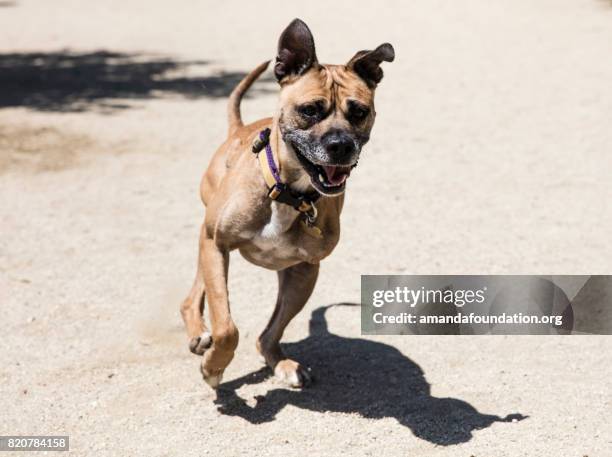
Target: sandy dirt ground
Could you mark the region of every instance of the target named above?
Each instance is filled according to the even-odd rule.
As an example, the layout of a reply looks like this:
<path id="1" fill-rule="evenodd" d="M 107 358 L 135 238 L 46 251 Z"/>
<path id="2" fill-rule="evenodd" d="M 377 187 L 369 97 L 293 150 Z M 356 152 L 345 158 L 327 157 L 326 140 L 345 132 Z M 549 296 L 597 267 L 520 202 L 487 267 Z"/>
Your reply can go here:
<path id="1" fill-rule="evenodd" d="M 580 274 L 611 273 L 612 187 L 612 3 L 598 0 L 440 1 L 385 2 L 311 1 L 295 6 L 273 2 L 16 0 L 0 2 L 0 301 L 1 305 L 0 434 L 70 434 L 72 455 L 226 456 L 351 455 L 503 457 L 516 456 L 612 456 L 611 411 L 612 338 L 592 336 L 558 337 L 361 337 L 358 306 L 328 306 L 359 303 L 360 274 Z M 225 97 L 244 73 L 274 54 L 278 33 L 297 15 L 312 27 L 321 61 L 344 62 L 357 51 L 388 41 L 396 46 L 396 63 L 385 65 L 386 75 L 377 93 L 377 125 L 348 187 L 340 245 L 323 266 L 314 296 L 286 331 L 287 351 L 311 367 L 317 384 L 305 391 L 286 389 L 269 378 L 256 355 L 255 340 L 273 310 L 277 277 L 232 255 L 230 279 L 231 304 L 242 341 L 218 394 L 201 382 L 198 358 L 189 353 L 177 306 L 189 289 L 195 270 L 197 237 L 204 210 L 197 195 L 200 177 L 215 148 L 225 136 Z M 271 115 L 276 105 L 277 88 L 268 73 L 243 104 L 246 120 Z"/>

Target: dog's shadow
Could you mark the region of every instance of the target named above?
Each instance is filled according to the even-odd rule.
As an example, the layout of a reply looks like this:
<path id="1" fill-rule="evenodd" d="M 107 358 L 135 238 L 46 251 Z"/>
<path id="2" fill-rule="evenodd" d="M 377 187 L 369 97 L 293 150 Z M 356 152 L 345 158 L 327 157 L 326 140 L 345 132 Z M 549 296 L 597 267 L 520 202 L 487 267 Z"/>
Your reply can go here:
<path id="1" fill-rule="evenodd" d="M 286 354 L 307 366 L 315 367 L 323 380 L 304 390 L 276 388 L 257 398 L 255 406 L 249 406 L 235 391 L 244 385 L 260 383 L 271 376 L 270 369 L 264 368 L 221 385 L 217 392 L 216 404 L 220 413 L 240 417 L 254 424 L 275 420 L 277 413 L 287 405 L 291 405 L 318 412 L 356 413 L 365 418 L 380 418 L 393 417 L 401 424 L 409 428 L 415 436 L 438 445 L 450 445 L 469 441 L 474 430 L 486 428 L 495 422 L 508 422 L 526 418 L 520 414 L 512 414 L 503 418 L 496 415 L 481 414 L 467 402 L 452 398 L 437 398 L 430 395 L 430 388 L 420 367 L 393 347 L 386 344 L 359 338 L 346 338 L 328 332 L 325 312 L 331 305 L 314 309 L 311 317 L 309 337 L 299 342 L 283 345 Z"/>

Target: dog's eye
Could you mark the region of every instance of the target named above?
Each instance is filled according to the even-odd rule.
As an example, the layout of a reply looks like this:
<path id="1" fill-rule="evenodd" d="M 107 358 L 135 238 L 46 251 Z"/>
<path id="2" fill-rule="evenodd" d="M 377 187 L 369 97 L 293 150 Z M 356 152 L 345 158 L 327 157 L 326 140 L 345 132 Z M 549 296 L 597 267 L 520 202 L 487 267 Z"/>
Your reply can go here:
<path id="1" fill-rule="evenodd" d="M 320 111 L 320 109 L 319 105 L 313 103 L 309 103 L 309 104 L 302 105 L 298 108 L 298 112 L 302 115 L 309 118 L 314 117 L 318 115 Z"/>
<path id="2" fill-rule="evenodd" d="M 352 103 L 349 106 L 348 117 L 351 122 L 359 122 L 364 120 L 368 115 L 370 111 L 367 107 L 358 104 Z"/>

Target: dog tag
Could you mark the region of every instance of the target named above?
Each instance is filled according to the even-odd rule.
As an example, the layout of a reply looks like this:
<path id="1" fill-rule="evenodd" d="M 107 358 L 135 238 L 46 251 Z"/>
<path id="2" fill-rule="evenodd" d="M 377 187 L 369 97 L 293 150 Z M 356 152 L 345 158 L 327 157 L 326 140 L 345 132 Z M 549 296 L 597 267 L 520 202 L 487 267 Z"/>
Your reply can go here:
<path id="1" fill-rule="evenodd" d="M 322 239 L 323 237 L 321 230 L 315 225 L 310 223 L 306 220 L 301 220 L 301 225 L 303 230 L 309 235 L 313 237 L 318 239 Z"/>

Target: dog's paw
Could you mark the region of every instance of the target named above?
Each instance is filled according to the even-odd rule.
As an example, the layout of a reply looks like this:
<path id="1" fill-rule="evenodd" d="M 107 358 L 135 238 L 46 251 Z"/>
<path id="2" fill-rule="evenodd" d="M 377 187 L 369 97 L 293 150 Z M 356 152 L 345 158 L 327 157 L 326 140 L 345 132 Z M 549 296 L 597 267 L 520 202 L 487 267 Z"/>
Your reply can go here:
<path id="1" fill-rule="evenodd" d="M 312 381 L 312 377 L 308 370 L 295 361 L 288 359 L 284 359 L 277 363 L 274 369 L 274 373 L 277 380 L 286 385 L 297 388 L 309 386 Z"/>
<path id="2" fill-rule="evenodd" d="M 212 343 L 212 337 L 209 331 L 205 331 L 201 335 L 193 338 L 191 340 L 189 343 L 189 348 L 191 352 L 197 355 L 204 355 L 205 351 L 211 347 Z"/>
<path id="3" fill-rule="evenodd" d="M 200 370 L 204 380 L 211 388 L 216 389 L 222 381 L 223 375 L 223 371 L 219 371 L 218 373 L 209 373 L 201 364 Z"/>

